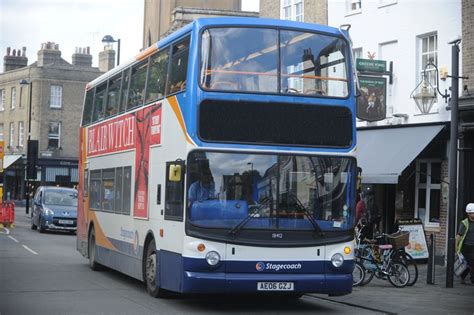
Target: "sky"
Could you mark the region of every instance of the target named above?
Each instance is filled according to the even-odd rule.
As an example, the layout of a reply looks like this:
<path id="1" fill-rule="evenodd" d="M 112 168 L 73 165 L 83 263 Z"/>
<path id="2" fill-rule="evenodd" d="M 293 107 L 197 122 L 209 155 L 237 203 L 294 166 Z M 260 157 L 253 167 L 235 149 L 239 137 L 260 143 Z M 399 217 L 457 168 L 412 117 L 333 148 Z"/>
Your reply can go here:
<path id="1" fill-rule="evenodd" d="M 120 38 L 121 42 L 120 59 L 121 63 L 134 57 L 142 47 L 144 6 L 144 0 L 0 0 L 0 50 L 2 57 L 6 55 L 7 46 L 18 50 L 25 46 L 29 65 L 37 60 L 37 51 L 41 48 L 41 43 L 54 42 L 59 45 L 62 58 L 69 62 L 76 47 L 90 47 L 93 58 L 93 66 L 98 66 L 98 53 L 103 50 L 102 38 L 106 35 L 111 35 L 116 39 Z M 242 9 L 246 11 L 258 11 L 259 0 L 242 0 Z M 3 61 L 0 70 L 3 73 Z"/>

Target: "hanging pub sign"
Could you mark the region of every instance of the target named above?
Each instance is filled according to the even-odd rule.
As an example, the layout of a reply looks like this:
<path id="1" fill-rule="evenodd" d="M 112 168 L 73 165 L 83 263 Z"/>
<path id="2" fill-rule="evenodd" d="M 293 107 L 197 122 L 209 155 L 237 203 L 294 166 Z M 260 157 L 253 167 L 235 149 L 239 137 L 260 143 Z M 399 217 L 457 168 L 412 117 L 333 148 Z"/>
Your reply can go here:
<path id="1" fill-rule="evenodd" d="M 386 62 L 385 60 L 381 60 L 365 59 L 357 58 L 356 61 L 356 69 L 361 72 L 367 72 L 380 73 L 384 74 L 386 70 Z"/>
<path id="2" fill-rule="evenodd" d="M 386 118 L 386 78 L 360 75 L 358 78 L 359 80 L 359 95 L 357 98 L 357 117 L 363 120 L 370 121 L 370 122 L 382 120 Z"/>

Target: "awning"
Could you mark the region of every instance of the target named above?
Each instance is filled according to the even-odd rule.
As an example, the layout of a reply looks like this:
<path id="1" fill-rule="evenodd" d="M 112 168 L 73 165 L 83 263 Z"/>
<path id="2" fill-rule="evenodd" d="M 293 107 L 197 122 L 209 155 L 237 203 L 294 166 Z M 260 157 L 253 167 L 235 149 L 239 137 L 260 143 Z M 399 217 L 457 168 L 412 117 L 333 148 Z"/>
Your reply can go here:
<path id="1" fill-rule="evenodd" d="M 5 155 L 4 158 L 3 164 L 3 168 L 6 169 L 23 156 L 21 155 Z"/>
<path id="2" fill-rule="evenodd" d="M 360 130 L 357 131 L 358 153 L 358 164 L 362 169 L 362 182 L 369 184 L 397 184 L 399 176 L 403 171 L 424 149 L 444 127 L 444 125 L 437 125 L 435 126 L 429 126 L 394 128 L 382 129 Z"/>

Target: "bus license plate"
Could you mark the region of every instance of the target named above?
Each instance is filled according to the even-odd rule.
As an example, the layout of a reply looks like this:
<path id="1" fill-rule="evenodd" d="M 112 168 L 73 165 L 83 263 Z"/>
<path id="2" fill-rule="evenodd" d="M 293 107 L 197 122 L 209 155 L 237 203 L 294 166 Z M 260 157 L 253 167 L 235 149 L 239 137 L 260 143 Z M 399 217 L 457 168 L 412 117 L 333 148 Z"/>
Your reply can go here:
<path id="1" fill-rule="evenodd" d="M 294 283 L 292 282 L 258 282 L 257 285 L 257 290 L 260 291 L 293 291 L 294 289 Z"/>
<path id="2" fill-rule="evenodd" d="M 74 223 L 74 221 L 72 220 L 59 220 L 59 224 L 68 224 L 70 225 Z"/>

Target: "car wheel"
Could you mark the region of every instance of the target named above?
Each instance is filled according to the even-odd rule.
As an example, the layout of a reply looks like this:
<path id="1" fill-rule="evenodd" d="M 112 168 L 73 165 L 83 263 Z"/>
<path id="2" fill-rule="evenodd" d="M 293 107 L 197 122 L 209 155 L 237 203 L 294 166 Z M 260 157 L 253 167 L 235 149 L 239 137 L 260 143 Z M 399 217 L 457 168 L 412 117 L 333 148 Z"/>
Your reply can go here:
<path id="1" fill-rule="evenodd" d="M 89 235 L 88 247 L 89 261 L 89 265 L 92 270 L 97 271 L 102 270 L 102 265 L 96 262 L 96 249 L 95 236 L 95 232 L 93 228 L 92 228 Z"/>
<path id="2" fill-rule="evenodd" d="M 43 217 L 39 216 L 38 221 L 38 232 L 40 233 L 44 233 L 45 231 L 45 227 L 44 227 L 42 222 L 42 218 Z"/>
<path id="3" fill-rule="evenodd" d="M 36 230 L 37 228 L 37 227 L 34 222 L 34 218 L 32 216 L 31 219 L 31 228 L 32 230 Z"/>
<path id="4" fill-rule="evenodd" d="M 145 280 L 148 294 L 154 297 L 161 297 L 165 296 L 164 290 L 160 288 L 159 283 L 157 277 L 156 278 L 159 263 L 157 254 L 156 249 L 155 240 L 151 240 L 147 247 L 146 251 L 145 264 L 144 268 L 145 270 Z"/>

